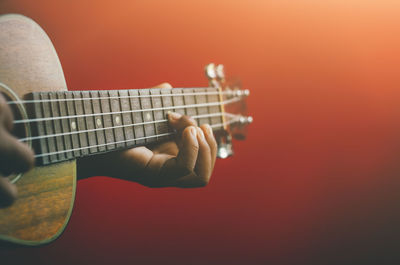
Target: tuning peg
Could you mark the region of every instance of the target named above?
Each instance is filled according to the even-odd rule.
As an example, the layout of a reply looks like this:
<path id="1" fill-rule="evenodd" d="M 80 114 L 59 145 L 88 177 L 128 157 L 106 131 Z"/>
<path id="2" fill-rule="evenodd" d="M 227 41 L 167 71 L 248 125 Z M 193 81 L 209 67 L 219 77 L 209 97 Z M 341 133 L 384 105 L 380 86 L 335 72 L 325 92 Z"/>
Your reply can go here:
<path id="1" fill-rule="evenodd" d="M 210 63 L 205 67 L 205 71 L 207 78 L 208 78 L 210 87 L 214 87 L 216 88 L 223 87 L 223 82 L 224 84 L 225 80 L 224 68 L 222 64 L 217 65 L 217 67 L 214 63 Z"/>
<path id="2" fill-rule="evenodd" d="M 214 63 L 211 63 L 209 64 L 205 67 L 205 71 L 206 75 L 209 80 L 215 79 L 217 76 L 216 68 Z"/>
<path id="3" fill-rule="evenodd" d="M 219 80 L 223 81 L 225 80 L 225 76 L 224 67 L 222 64 L 218 64 L 220 65 L 217 65 L 215 69 L 216 71 L 216 75 Z"/>
<path id="4" fill-rule="evenodd" d="M 241 124 L 249 124 L 253 122 L 253 117 L 251 116 L 246 116 L 248 117 L 243 116 L 239 118 L 240 125 Z"/>

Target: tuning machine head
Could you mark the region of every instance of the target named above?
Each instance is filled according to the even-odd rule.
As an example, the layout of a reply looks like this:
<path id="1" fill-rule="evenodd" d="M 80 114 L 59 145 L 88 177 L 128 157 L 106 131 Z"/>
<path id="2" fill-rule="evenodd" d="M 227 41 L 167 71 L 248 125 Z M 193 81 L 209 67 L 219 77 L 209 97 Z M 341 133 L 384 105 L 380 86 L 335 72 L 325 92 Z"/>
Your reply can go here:
<path id="1" fill-rule="evenodd" d="M 213 63 L 209 63 L 205 68 L 206 77 L 208 78 L 210 86 L 213 87 L 221 87 L 224 85 L 225 81 L 225 77 L 224 66 L 221 64 L 216 65 Z"/>
<path id="2" fill-rule="evenodd" d="M 229 134 L 224 134 L 226 135 L 220 135 L 216 137 L 217 145 L 218 146 L 217 151 L 217 157 L 223 159 L 233 155 L 232 138 Z"/>
<path id="3" fill-rule="evenodd" d="M 247 110 L 246 99 L 250 93 L 248 89 L 242 89 L 240 80 L 236 79 L 226 79 L 224 68 L 223 64 L 215 65 L 214 63 L 210 63 L 205 68 L 206 77 L 208 78 L 210 87 L 217 88 L 219 94 L 220 106 L 219 110 L 222 115 L 222 120 L 223 128 L 219 129 L 215 135 L 218 146 L 217 156 L 220 158 L 225 158 L 233 155 L 232 142 L 232 138 L 239 140 L 242 140 L 246 138 L 247 130 L 248 125 L 254 121 L 252 117 L 247 115 Z"/>

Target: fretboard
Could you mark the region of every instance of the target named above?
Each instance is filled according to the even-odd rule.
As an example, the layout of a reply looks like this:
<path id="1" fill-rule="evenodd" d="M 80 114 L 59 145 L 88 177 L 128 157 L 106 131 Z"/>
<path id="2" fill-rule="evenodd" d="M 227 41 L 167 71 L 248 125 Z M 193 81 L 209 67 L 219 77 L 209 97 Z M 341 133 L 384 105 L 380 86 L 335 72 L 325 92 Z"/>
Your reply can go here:
<path id="1" fill-rule="evenodd" d="M 219 89 L 215 88 L 187 88 L 159 89 L 148 89 L 118 90 L 45 92 L 31 93 L 30 120 L 33 133 L 31 137 L 35 151 L 37 164 L 44 165 L 69 160 L 100 153 L 119 150 L 169 140 L 176 134 L 168 125 L 167 118 L 167 112 L 172 111 L 193 117 L 199 125 L 207 123 L 215 130 L 219 130 L 223 128 L 221 100 Z"/>

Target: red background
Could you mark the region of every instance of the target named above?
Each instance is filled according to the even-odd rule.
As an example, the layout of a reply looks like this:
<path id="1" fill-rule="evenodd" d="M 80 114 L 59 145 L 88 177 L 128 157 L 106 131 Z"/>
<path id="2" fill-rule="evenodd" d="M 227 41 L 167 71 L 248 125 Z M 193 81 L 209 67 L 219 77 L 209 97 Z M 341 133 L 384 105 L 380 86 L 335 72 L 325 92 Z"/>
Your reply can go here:
<path id="1" fill-rule="evenodd" d="M 180 87 L 206 85 L 202 67 L 209 62 L 224 63 L 229 76 L 240 76 L 245 88 L 251 89 L 248 108 L 255 120 L 249 129 L 249 138 L 244 142 L 235 142 L 236 156 L 217 163 L 210 185 L 206 188 L 190 190 L 170 189 L 149 189 L 134 183 L 101 177 L 78 181 L 75 208 L 70 222 L 62 237 L 48 246 L 28 249 L 22 248 L 0 251 L 1 263 L 84 264 L 389 264 L 398 264 L 400 241 L 400 98 L 400 2 L 387 0 L 263 1 L 252 0 L 242 1 L 215 0 L 187 1 L 172 0 L 122 1 L 102 1 L 0 0 L 0 13 L 21 13 L 35 19 L 50 36 L 58 52 L 70 89 L 144 88 L 166 81 Z"/>

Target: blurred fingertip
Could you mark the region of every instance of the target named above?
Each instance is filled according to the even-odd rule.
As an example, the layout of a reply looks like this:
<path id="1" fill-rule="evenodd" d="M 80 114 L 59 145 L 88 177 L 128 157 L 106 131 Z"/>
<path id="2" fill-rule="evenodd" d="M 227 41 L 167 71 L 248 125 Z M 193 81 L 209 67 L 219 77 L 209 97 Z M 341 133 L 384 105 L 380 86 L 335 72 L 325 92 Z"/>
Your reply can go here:
<path id="1" fill-rule="evenodd" d="M 168 111 L 167 116 L 168 114 L 168 118 L 171 122 L 171 120 L 174 121 L 179 120 L 182 116 L 182 114 L 170 111 Z"/>
<path id="2" fill-rule="evenodd" d="M 169 83 L 165 82 L 158 85 L 154 87 L 156 88 L 167 89 L 171 89 L 172 87 L 173 86 Z"/>
<path id="3" fill-rule="evenodd" d="M 192 126 L 189 126 L 190 131 L 193 137 L 196 137 L 197 135 L 197 131 L 196 127 Z"/>
<path id="4" fill-rule="evenodd" d="M 185 134 L 185 136 L 196 140 L 197 142 L 197 130 L 195 126 L 188 126 L 184 129 L 183 134 L 184 136 Z"/>
<path id="5" fill-rule="evenodd" d="M 202 125 L 201 126 L 201 127 L 205 133 L 211 136 L 213 136 L 213 132 L 212 127 L 208 124 L 204 124 Z"/>
<path id="6" fill-rule="evenodd" d="M 197 127 L 197 130 L 198 134 L 197 132 L 198 136 L 202 139 L 205 139 L 205 136 L 203 130 L 199 127 Z"/>

